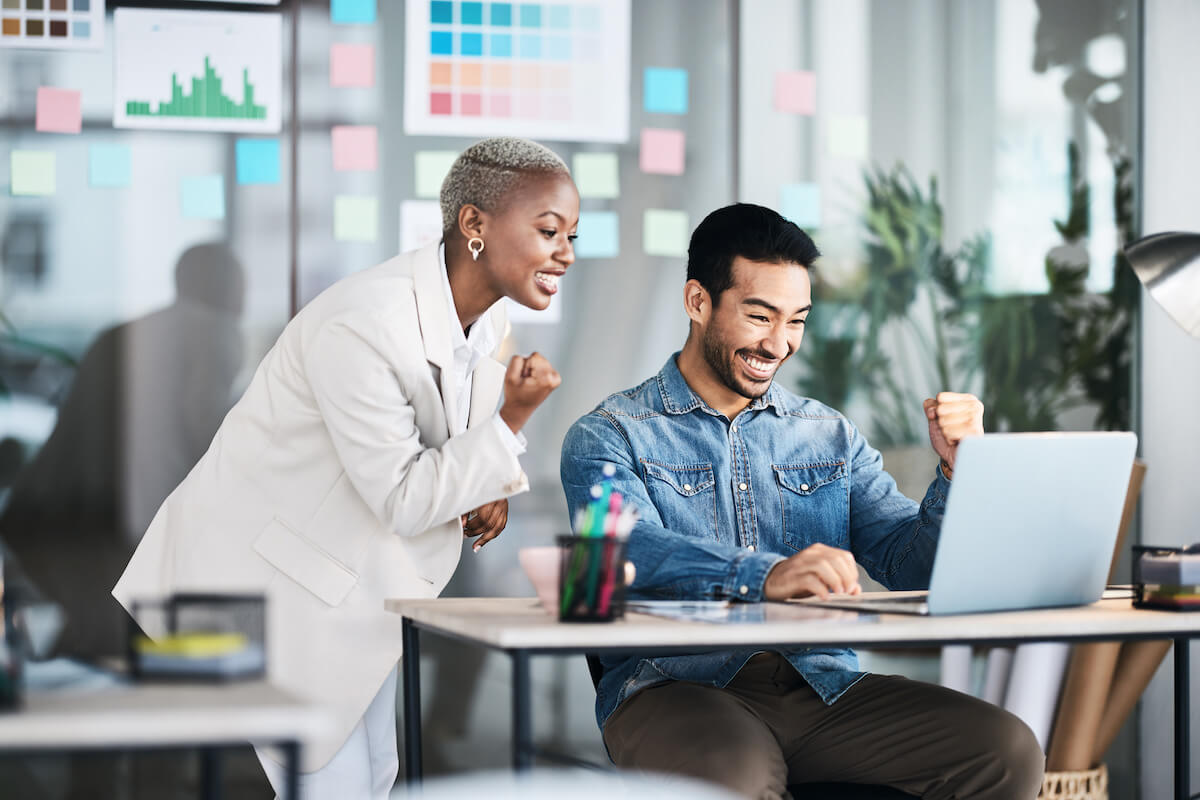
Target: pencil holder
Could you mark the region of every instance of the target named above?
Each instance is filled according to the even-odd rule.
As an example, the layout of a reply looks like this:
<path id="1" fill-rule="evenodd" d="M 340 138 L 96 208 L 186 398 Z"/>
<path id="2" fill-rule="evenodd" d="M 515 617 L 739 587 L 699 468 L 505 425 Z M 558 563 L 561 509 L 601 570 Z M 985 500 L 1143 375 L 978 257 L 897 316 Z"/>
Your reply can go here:
<path id="1" fill-rule="evenodd" d="M 559 535 L 557 539 L 560 556 L 558 614 L 560 621 L 583 622 L 606 622 L 624 616 L 626 591 L 625 572 L 626 539 L 610 536 L 593 536 Z"/>

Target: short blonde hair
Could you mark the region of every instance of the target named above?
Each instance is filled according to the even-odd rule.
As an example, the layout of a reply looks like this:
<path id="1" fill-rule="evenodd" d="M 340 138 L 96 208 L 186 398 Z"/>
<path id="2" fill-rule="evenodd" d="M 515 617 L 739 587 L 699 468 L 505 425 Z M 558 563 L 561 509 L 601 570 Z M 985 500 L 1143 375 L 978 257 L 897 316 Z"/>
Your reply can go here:
<path id="1" fill-rule="evenodd" d="M 496 137 L 483 140 L 466 149 L 453 164 L 441 187 L 440 200 L 444 232 L 450 231 L 456 224 L 460 210 L 466 205 L 473 205 L 483 211 L 492 212 L 503 198 L 521 179 L 531 174 L 570 174 L 565 162 L 549 148 L 527 139 L 508 137 Z"/>

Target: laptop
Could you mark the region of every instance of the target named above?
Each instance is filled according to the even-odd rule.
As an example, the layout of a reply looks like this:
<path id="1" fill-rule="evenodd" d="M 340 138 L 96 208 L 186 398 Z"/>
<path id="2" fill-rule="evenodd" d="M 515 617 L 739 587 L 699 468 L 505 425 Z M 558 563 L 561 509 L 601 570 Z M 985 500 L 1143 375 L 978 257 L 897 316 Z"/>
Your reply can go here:
<path id="1" fill-rule="evenodd" d="M 895 595 L 835 596 L 825 600 L 799 600 L 806 604 L 874 612 L 936 615 L 1084 605 L 1098 601 L 1105 589 L 1137 445 L 1136 435 L 1128 432 L 990 434 L 966 439 L 960 443 L 928 592 L 899 592 Z"/>

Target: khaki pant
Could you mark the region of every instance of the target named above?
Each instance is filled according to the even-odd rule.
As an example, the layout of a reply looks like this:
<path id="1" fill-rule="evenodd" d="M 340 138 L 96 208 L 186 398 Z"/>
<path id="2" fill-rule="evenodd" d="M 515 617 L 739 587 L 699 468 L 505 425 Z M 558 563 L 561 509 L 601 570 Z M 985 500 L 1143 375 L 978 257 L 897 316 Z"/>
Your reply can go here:
<path id="1" fill-rule="evenodd" d="M 712 781 L 751 798 L 789 798 L 789 786 L 802 799 L 803 782 L 837 782 L 887 785 L 930 800 L 1033 800 L 1039 793 L 1045 758 L 1032 732 L 1021 720 L 993 705 L 952 690 L 895 676 L 867 675 L 833 704 L 827 706 L 786 660 L 777 653 L 759 653 L 722 689 L 686 682 L 673 682 L 643 690 L 622 704 L 604 726 L 604 740 L 619 767 L 682 775 Z"/>

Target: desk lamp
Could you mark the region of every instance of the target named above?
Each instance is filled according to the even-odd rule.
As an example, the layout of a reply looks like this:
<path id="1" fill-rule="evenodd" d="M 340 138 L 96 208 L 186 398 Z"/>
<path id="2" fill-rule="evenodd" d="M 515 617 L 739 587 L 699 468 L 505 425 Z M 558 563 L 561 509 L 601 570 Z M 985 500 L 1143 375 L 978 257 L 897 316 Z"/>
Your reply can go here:
<path id="1" fill-rule="evenodd" d="M 1147 236 L 1125 247 L 1125 254 L 1138 278 L 1151 295 L 1177 324 L 1194 337 L 1200 338 L 1200 234 L 1185 232 L 1167 232 Z"/>

